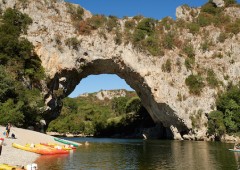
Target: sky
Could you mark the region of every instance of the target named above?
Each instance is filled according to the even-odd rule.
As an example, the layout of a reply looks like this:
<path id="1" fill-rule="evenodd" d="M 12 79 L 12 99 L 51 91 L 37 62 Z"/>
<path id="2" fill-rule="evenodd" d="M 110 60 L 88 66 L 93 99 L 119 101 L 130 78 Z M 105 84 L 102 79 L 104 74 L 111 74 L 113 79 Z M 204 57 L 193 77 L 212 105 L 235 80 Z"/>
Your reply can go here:
<path id="1" fill-rule="evenodd" d="M 93 14 L 102 14 L 107 16 L 111 15 L 116 16 L 119 18 L 126 16 L 130 17 L 138 15 L 143 15 L 144 17 L 148 17 L 160 20 L 165 17 L 169 16 L 175 19 L 176 18 L 175 13 L 177 7 L 186 4 L 192 7 L 198 7 L 208 2 L 208 0 L 65 0 L 68 2 L 78 4 L 87 10 L 88 10 Z M 122 79 L 116 75 L 100 74 L 102 75 L 91 75 L 82 80 L 72 93 L 68 97 L 76 97 L 83 93 L 90 92 L 96 92 L 102 90 L 122 89 L 133 90 L 130 86 L 126 84 L 125 80 Z M 240 0 L 238 0 L 239 4 Z"/>

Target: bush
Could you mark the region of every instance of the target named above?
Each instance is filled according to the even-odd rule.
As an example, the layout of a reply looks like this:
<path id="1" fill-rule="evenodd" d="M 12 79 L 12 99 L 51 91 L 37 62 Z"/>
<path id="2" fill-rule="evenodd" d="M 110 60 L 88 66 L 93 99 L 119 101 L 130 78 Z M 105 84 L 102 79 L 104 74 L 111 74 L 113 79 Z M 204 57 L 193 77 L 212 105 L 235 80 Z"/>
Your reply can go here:
<path id="1" fill-rule="evenodd" d="M 221 9 L 215 6 L 212 2 L 209 2 L 207 3 L 201 7 L 201 12 L 204 13 L 202 12 L 210 14 L 215 15 L 220 12 Z"/>
<path id="2" fill-rule="evenodd" d="M 230 6 L 238 3 L 237 2 L 236 0 L 224 0 L 225 4 L 225 6 Z"/>
<path id="3" fill-rule="evenodd" d="M 208 132 L 210 135 L 214 135 L 219 137 L 223 135 L 226 131 L 226 128 L 224 124 L 224 117 L 222 112 L 220 111 L 213 111 L 209 113 L 208 118 Z"/>
<path id="4" fill-rule="evenodd" d="M 204 87 L 203 78 L 199 75 L 195 75 L 191 74 L 193 75 L 188 76 L 185 81 L 186 84 L 189 88 L 190 93 L 196 95 L 200 95 L 202 90 Z"/>
<path id="5" fill-rule="evenodd" d="M 163 18 L 159 24 L 159 26 L 165 29 L 166 30 L 170 30 L 173 24 L 174 24 L 174 20 L 173 19 L 169 17 L 164 17 L 166 18 Z"/>
<path id="6" fill-rule="evenodd" d="M 240 90 L 239 86 L 231 86 L 227 91 L 219 95 L 216 102 L 217 108 L 217 110 L 222 112 L 223 113 L 224 121 L 224 125 L 225 123 L 227 133 L 234 133 L 239 132 L 240 128 L 240 113 L 239 115 L 240 107 Z"/>
<path id="7" fill-rule="evenodd" d="M 170 73 L 171 71 L 171 64 L 172 66 L 171 61 L 170 59 L 167 59 L 166 63 L 162 65 L 162 71 Z"/>
<path id="8" fill-rule="evenodd" d="M 204 13 L 200 13 L 197 19 L 197 23 L 202 27 L 204 27 L 212 24 L 213 22 L 214 24 L 214 16 L 210 15 L 212 14 Z"/>
<path id="9" fill-rule="evenodd" d="M 75 49 L 73 50 L 78 50 L 79 47 L 81 43 L 76 37 L 71 37 L 73 38 L 69 38 L 65 40 L 65 45 L 69 47 L 70 48 Z"/>
<path id="10" fill-rule="evenodd" d="M 118 27 L 119 26 L 118 19 L 117 17 L 113 16 L 109 16 L 107 20 L 106 27 L 107 25 L 106 30 L 107 28 L 108 32 L 111 32 L 113 29 Z"/>
<path id="11" fill-rule="evenodd" d="M 188 30 L 189 28 L 190 33 L 195 34 L 197 34 L 199 32 L 200 28 L 199 24 L 197 23 L 188 23 L 187 26 Z"/>
<path id="12" fill-rule="evenodd" d="M 130 99 L 126 104 L 126 113 L 135 112 L 135 113 L 138 112 L 141 106 L 141 101 L 139 97 L 134 97 Z"/>
<path id="13" fill-rule="evenodd" d="M 14 9 L 8 8 L 4 13 L 2 17 L 3 21 L 3 23 L 5 24 L 1 25 L 1 32 L 6 32 L 4 33 L 13 35 L 18 36 L 22 33 L 26 33 L 27 32 L 28 24 L 29 26 L 32 22 L 32 19 L 27 15 L 22 13 L 19 11 Z"/>
<path id="14" fill-rule="evenodd" d="M 226 25 L 225 29 L 227 33 L 229 33 L 238 34 L 240 31 L 240 19 L 237 19 L 234 23 L 230 23 L 227 25 Z"/>
<path id="15" fill-rule="evenodd" d="M 149 53 L 150 51 L 150 54 L 154 56 L 161 55 L 162 55 L 162 50 L 161 52 L 159 41 L 157 37 L 153 36 L 150 36 L 146 38 L 143 42 L 143 48 L 147 50 Z"/>
<path id="16" fill-rule="evenodd" d="M 83 8 L 79 7 L 81 6 L 76 6 L 72 4 L 68 3 L 67 4 L 67 12 L 70 13 L 72 21 L 74 22 L 78 22 L 82 20 L 83 18 L 84 12 Z"/>
<path id="17" fill-rule="evenodd" d="M 200 44 L 200 47 L 204 53 L 205 52 L 208 51 L 210 46 L 212 45 L 212 42 L 208 40 L 205 40 L 204 42 Z"/>
<path id="18" fill-rule="evenodd" d="M 137 30 L 140 30 L 144 32 L 146 36 L 147 35 L 149 36 L 153 34 L 154 34 L 155 30 L 155 26 L 156 22 L 154 19 L 150 18 L 145 18 L 143 19 L 139 22 L 137 26 Z"/>
<path id="19" fill-rule="evenodd" d="M 185 60 L 185 64 L 184 62 L 186 68 L 188 69 L 186 70 L 192 70 L 195 63 L 195 58 L 186 58 Z"/>
<path id="20" fill-rule="evenodd" d="M 101 15 L 96 15 L 92 16 L 93 17 L 87 19 L 87 23 L 91 28 L 92 29 L 94 30 L 104 26 L 107 21 L 107 18 L 105 16 Z"/>
<path id="21" fill-rule="evenodd" d="M 136 24 L 134 20 L 129 20 L 125 22 L 125 27 L 126 29 L 130 29 L 131 30 L 135 28 Z"/>
<path id="22" fill-rule="evenodd" d="M 114 98 L 112 101 L 111 106 L 112 104 L 112 108 L 115 112 L 117 116 L 122 114 L 126 113 L 126 104 L 128 100 L 128 98 L 124 97 L 117 97 L 119 98 Z"/>
<path id="23" fill-rule="evenodd" d="M 42 87 L 40 81 L 45 78 L 44 71 L 43 67 L 41 65 L 41 61 L 38 56 L 34 52 L 34 46 L 26 39 L 19 36 L 27 32 L 28 25 L 32 23 L 31 19 L 28 15 L 24 14 L 17 10 L 8 8 L 3 14 L 0 26 L 0 59 L 1 57 L 0 76 L 1 81 L 0 84 L 0 123 L 3 124 L 10 122 L 17 126 L 22 126 L 35 125 L 35 122 L 40 119 L 43 115 L 42 113 L 44 104 L 42 95 L 40 91 Z"/>
<path id="24" fill-rule="evenodd" d="M 117 45 L 121 45 L 122 41 L 122 34 L 118 31 L 116 31 L 115 35 L 114 40 Z"/>
<path id="25" fill-rule="evenodd" d="M 218 87 L 219 83 L 218 78 L 217 80 L 216 75 L 213 70 L 209 69 L 207 72 L 207 78 L 206 78 L 208 85 L 212 88 L 214 88 Z"/>
<path id="26" fill-rule="evenodd" d="M 80 21 L 78 28 L 77 26 L 78 29 L 77 30 L 79 34 L 86 35 L 90 35 L 92 27 L 91 29 L 91 26 L 85 21 Z"/>
<path id="27" fill-rule="evenodd" d="M 226 40 L 227 36 L 228 35 L 224 32 L 221 32 L 217 40 L 222 43 Z"/>
<path id="28" fill-rule="evenodd" d="M 174 41 L 175 35 L 173 32 L 169 32 L 165 35 L 164 36 L 163 40 L 162 44 L 163 42 L 163 47 L 167 49 L 173 49 L 174 45 Z"/>
<path id="29" fill-rule="evenodd" d="M 195 54 L 195 51 L 193 45 L 189 43 L 188 43 L 184 45 L 183 52 L 190 58 L 194 58 Z"/>
<path id="30" fill-rule="evenodd" d="M 133 33 L 132 40 L 133 38 L 133 44 L 140 49 L 142 49 L 147 50 L 150 54 L 154 56 L 158 55 L 162 55 L 163 53 L 160 47 L 160 41 L 155 27 L 156 23 L 157 22 L 153 19 L 149 18 L 143 18 L 138 24 Z"/>

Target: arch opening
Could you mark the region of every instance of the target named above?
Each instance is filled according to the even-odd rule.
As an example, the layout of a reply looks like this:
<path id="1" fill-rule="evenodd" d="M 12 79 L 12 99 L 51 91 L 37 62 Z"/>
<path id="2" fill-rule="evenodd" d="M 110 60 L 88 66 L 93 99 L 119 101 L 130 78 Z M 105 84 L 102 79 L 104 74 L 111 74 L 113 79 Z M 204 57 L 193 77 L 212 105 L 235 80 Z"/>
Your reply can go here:
<path id="1" fill-rule="evenodd" d="M 165 103 L 157 103 L 154 98 L 152 90 L 148 85 L 144 77 L 137 72 L 133 70 L 129 67 L 123 61 L 116 59 L 97 59 L 90 62 L 85 62 L 83 66 L 78 70 L 63 70 L 62 72 L 55 75 L 50 84 L 49 89 L 53 89 L 46 96 L 46 101 L 50 96 L 50 100 L 48 101 L 48 105 L 51 109 L 51 112 L 54 112 L 56 114 L 51 114 L 51 119 L 56 118 L 60 113 L 62 106 L 62 102 L 61 100 L 69 95 L 81 81 L 84 77 L 85 78 L 90 75 L 110 74 L 114 74 L 125 80 L 128 85 L 133 89 L 134 89 L 141 100 L 142 104 L 158 127 L 163 127 L 166 129 L 161 132 L 164 136 L 169 138 L 174 137 L 173 131 L 177 129 L 181 133 L 188 133 L 187 128 L 183 121 L 176 116 L 175 111 L 171 108 Z M 57 95 L 53 92 L 57 90 L 63 92 L 59 95 Z"/>

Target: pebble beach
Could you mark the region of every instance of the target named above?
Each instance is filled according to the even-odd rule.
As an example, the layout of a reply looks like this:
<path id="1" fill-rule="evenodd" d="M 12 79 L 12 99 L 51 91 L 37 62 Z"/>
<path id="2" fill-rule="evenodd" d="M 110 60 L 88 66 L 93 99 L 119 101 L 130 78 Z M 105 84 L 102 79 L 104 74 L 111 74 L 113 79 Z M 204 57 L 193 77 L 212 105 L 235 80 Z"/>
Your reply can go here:
<path id="1" fill-rule="evenodd" d="M 17 139 L 7 138 L 3 134 L 4 130 L 5 132 L 5 127 L 1 126 L 0 127 L 0 138 L 4 138 L 3 146 L 2 147 L 2 152 L 0 158 L 0 163 L 8 164 L 13 165 L 26 166 L 26 165 L 34 163 L 34 161 L 41 155 L 34 153 L 25 151 L 12 147 L 12 143 L 17 143 L 23 145 L 27 143 L 34 143 L 34 144 L 43 142 L 46 143 L 50 142 L 53 143 L 59 143 L 55 141 L 54 142 L 54 137 L 52 136 L 37 132 L 25 129 L 18 128 L 14 127 L 11 128 L 10 135 L 14 133 Z"/>

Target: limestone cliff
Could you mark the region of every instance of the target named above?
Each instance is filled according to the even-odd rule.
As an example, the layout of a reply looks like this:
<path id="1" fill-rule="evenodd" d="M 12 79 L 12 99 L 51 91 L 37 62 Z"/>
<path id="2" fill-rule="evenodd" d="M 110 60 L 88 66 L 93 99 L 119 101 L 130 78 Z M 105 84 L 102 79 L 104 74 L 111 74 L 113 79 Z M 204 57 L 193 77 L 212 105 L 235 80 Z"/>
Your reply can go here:
<path id="1" fill-rule="evenodd" d="M 69 95 L 84 77 L 94 74 L 115 74 L 124 79 L 135 90 L 153 119 L 157 123 L 161 123 L 166 127 L 171 129 L 175 139 L 196 139 L 200 140 L 205 138 L 207 129 L 206 125 L 207 119 L 206 115 L 215 108 L 215 100 L 218 92 L 226 87 L 229 82 L 237 83 L 240 79 L 240 34 L 238 33 L 225 37 L 224 41 L 219 41 L 219 36 L 223 33 L 222 29 L 210 25 L 200 29 L 201 34 L 196 34 L 191 30 L 184 28 L 175 30 L 180 41 L 187 41 L 192 44 L 194 50 L 195 60 L 195 65 L 193 69 L 189 69 L 184 66 L 186 57 L 181 52 L 180 46 L 176 45 L 170 48 L 164 49 L 164 53 L 153 56 L 148 52 L 138 49 L 131 43 L 117 43 L 115 35 L 111 32 L 104 32 L 104 30 L 98 29 L 93 30 L 90 34 L 80 34 L 77 29 L 72 15 L 69 9 L 78 10 L 77 5 L 71 5 L 63 1 L 49 0 L 0 0 L 0 11 L 9 7 L 18 9 L 24 13 L 27 13 L 33 20 L 33 24 L 29 27 L 27 35 L 23 35 L 34 44 L 36 52 L 40 57 L 44 68 L 49 78 L 44 91 L 46 104 L 48 108 L 47 112 L 52 116 L 57 116 L 61 108 L 61 99 Z M 200 95 L 194 95 L 190 93 L 185 81 L 188 76 L 192 74 L 196 74 L 200 72 L 206 76 L 206 69 L 211 69 L 216 75 L 217 79 L 221 82 L 221 87 L 215 88 L 205 85 Z M 191 22 L 200 14 L 200 8 L 193 9 L 189 7 L 184 6 L 177 9 L 177 17 L 185 22 Z M 233 21 L 239 17 L 240 9 L 234 6 L 224 9 L 225 13 L 232 17 Z M 92 17 L 92 14 L 86 10 L 83 10 L 82 20 Z M 122 32 L 124 29 L 124 25 L 127 19 L 119 19 L 118 22 Z M 164 66 L 168 61 L 171 61 L 171 67 L 170 71 L 165 71 Z M 197 126 L 193 126 L 192 121 L 197 118 Z M 204 49 L 204 42 L 212 42 Z M 163 31 L 167 32 L 169 30 L 165 29 Z M 75 44 L 69 41 L 72 40 Z"/>

